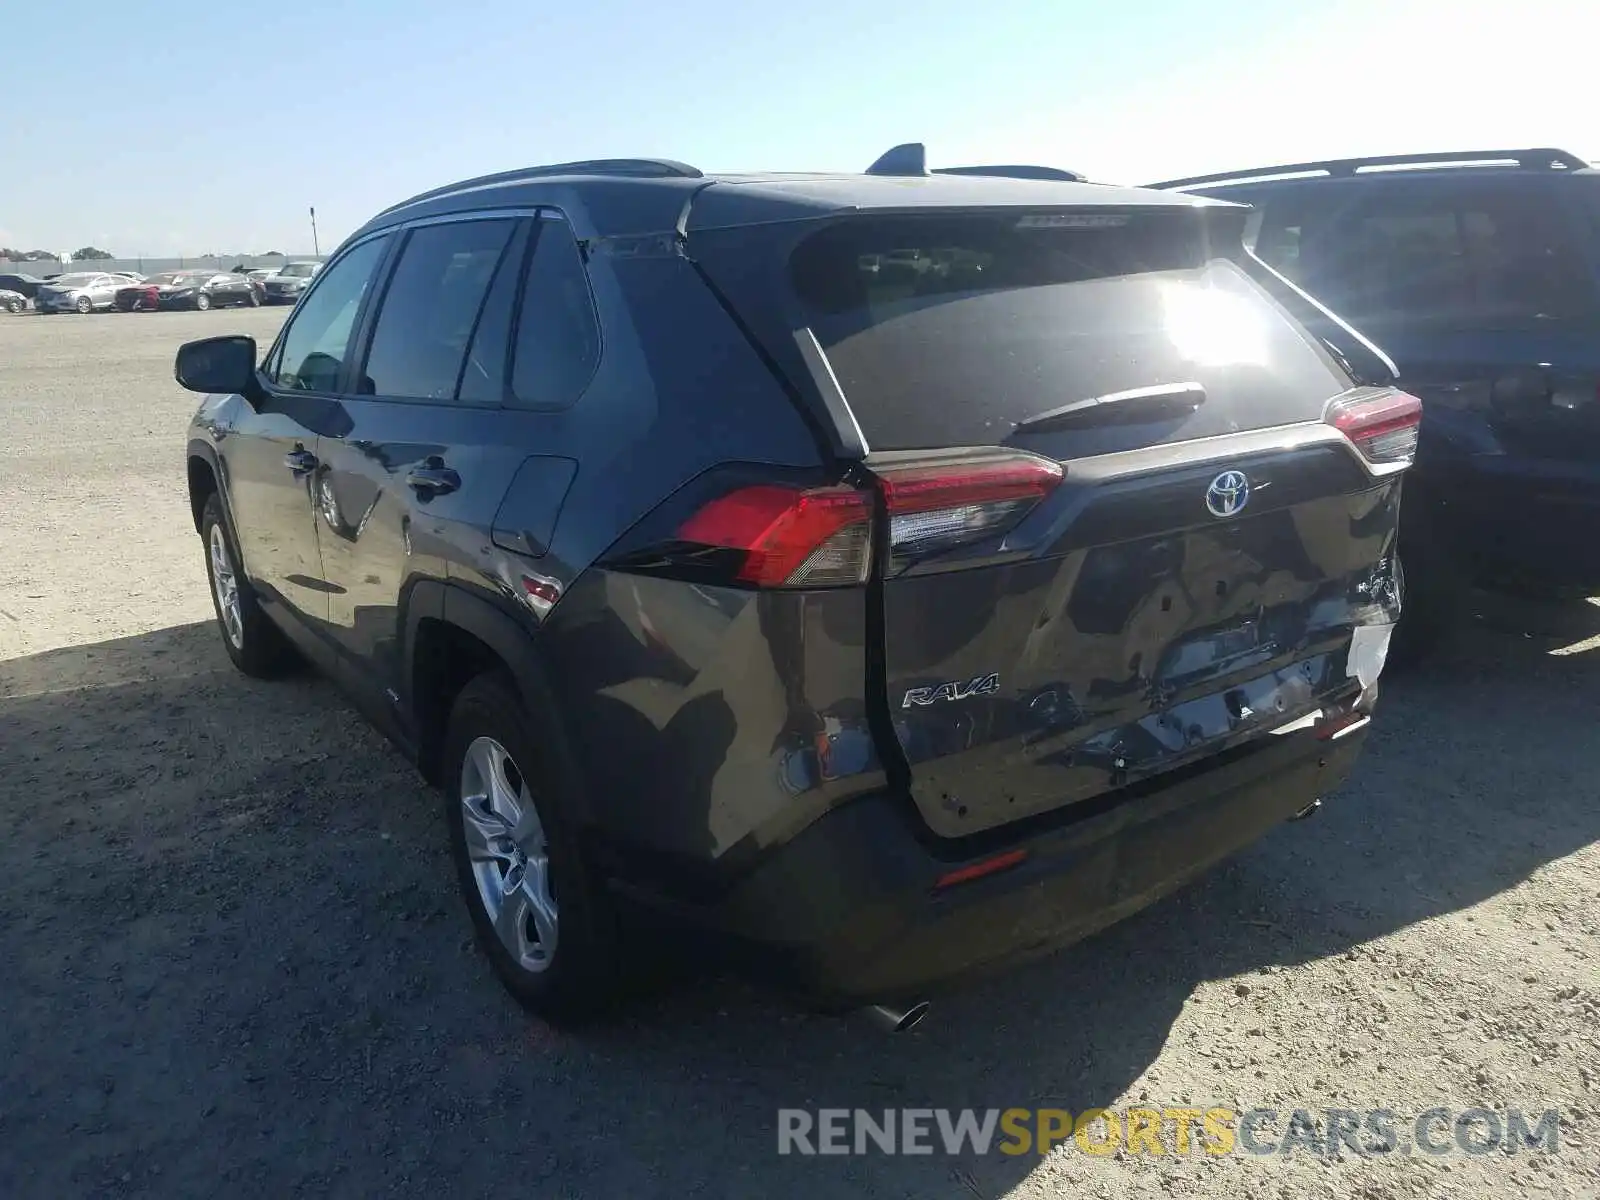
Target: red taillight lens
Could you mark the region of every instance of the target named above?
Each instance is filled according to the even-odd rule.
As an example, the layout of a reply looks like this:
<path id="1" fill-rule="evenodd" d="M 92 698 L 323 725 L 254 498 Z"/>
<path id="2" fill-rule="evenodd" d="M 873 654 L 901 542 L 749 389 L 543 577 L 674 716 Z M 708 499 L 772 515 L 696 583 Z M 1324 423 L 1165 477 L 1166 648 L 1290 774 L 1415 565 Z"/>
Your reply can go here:
<path id="1" fill-rule="evenodd" d="M 880 479 L 890 519 L 891 557 L 899 564 L 1008 530 L 1060 484 L 1063 474 L 1060 463 L 1031 454 L 1007 452 L 979 457 L 949 455 L 908 457 L 899 462 L 874 464 L 874 470 Z"/>
<path id="2" fill-rule="evenodd" d="M 792 586 L 823 586 L 864 582 L 870 566 L 870 497 L 846 486 L 804 490 L 772 485 L 746 486 L 710 502 L 688 519 L 679 530 L 679 537 L 689 543 L 741 552 L 744 558 L 734 573 L 738 581 L 761 587 Z"/>
<path id="3" fill-rule="evenodd" d="M 1337 399 L 1328 409 L 1325 419 L 1348 438 L 1368 461 L 1379 464 L 1407 462 L 1415 455 L 1422 412 L 1422 402 L 1411 394 L 1389 389 Z"/>
<path id="4" fill-rule="evenodd" d="M 703 505 L 677 529 L 677 540 L 688 545 L 703 569 L 712 566 L 703 550 L 729 552 L 713 569 L 721 578 L 758 587 L 817 587 L 860 584 L 869 578 L 872 555 L 872 495 L 845 485 L 807 488 L 770 484 L 742 486 Z M 871 463 L 885 498 L 895 565 L 1006 531 L 1062 481 L 1060 464 L 1028 453 L 1004 451 L 977 455 L 970 451 L 960 454 L 899 453 Z"/>

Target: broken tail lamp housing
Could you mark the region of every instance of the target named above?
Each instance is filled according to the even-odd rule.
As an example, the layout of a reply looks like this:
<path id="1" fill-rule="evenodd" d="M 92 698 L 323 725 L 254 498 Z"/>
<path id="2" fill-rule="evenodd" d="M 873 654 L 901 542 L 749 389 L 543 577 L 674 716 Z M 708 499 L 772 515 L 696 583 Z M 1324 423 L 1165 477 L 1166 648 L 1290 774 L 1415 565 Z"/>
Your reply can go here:
<path id="1" fill-rule="evenodd" d="M 734 555 L 730 581 L 757 587 L 814 587 L 859 584 L 869 578 L 872 560 L 874 499 L 870 490 L 845 485 L 805 488 L 756 483 L 736 489 L 703 505 L 679 527 L 677 537 L 683 545 L 724 550 Z M 891 560 L 896 565 L 994 536 L 1013 527 L 1062 481 L 1062 467 L 1055 461 L 1025 452 L 1004 451 L 991 454 L 906 454 L 870 466 L 887 513 Z"/>
<path id="2" fill-rule="evenodd" d="M 1333 400 L 1324 414 L 1324 420 L 1342 433 L 1370 465 L 1381 466 L 1407 465 L 1416 455 L 1423 405 L 1417 397 L 1394 389 L 1361 389 Z"/>

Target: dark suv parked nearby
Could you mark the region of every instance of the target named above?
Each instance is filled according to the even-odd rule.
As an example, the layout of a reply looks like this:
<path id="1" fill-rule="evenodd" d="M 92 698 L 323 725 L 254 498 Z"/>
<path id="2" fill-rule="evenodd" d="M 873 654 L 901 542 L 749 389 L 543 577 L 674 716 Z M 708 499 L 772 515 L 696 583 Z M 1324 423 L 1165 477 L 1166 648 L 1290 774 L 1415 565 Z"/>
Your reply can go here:
<path id="1" fill-rule="evenodd" d="M 45 280 L 29 274 L 0 274 L 0 290 L 6 291 L 21 295 L 30 300 L 35 297 L 39 289 L 45 284 Z"/>
<path id="2" fill-rule="evenodd" d="M 975 173 L 930 173 L 903 147 L 866 175 L 709 176 L 669 161 L 601 161 L 515 171 L 426 193 L 377 215 L 332 257 L 263 358 L 244 336 L 184 345 L 175 373 L 205 399 L 190 430 L 187 478 L 227 652 L 246 674 L 271 675 L 296 651 L 326 668 L 445 793 L 455 859 L 480 942 L 514 995 L 552 1017 L 582 1016 L 618 989 L 637 929 L 682 928 L 819 1006 L 906 1005 L 938 982 L 1064 944 L 1151 902 L 1341 783 L 1363 743 L 1398 602 L 1393 561 L 1400 488 L 1420 411 L 1369 345 L 1244 253 L 1245 208 L 1165 193 Z M 939 269 L 873 270 L 904 258 Z"/>
<path id="3" fill-rule="evenodd" d="M 1409 594 L 1405 639 L 1442 632 L 1462 613 L 1464 583 L 1600 592 L 1600 281 L 1600 173 L 1563 150 L 1462 152 L 1287 165 L 1160 184 L 1253 205 L 1245 240 L 1264 261 L 1310 291 L 1373 338 L 1398 364 L 1401 382 L 1423 400 L 1425 413 L 1416 468 L 1409 479 L 1401 556 Z"/>

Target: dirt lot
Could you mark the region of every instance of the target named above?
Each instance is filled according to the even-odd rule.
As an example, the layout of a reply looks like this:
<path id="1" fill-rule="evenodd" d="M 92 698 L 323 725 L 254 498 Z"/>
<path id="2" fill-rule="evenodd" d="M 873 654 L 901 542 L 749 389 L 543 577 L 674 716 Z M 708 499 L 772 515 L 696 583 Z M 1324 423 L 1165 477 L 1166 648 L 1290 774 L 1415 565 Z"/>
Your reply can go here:
<path id="1" fill-rule="evenodd" d="M 283 311 L 0 319 L 0 1196 L 361 1194 L 979 1197 L 1015 1196 L 1596 1196 L 1600 1179 L 1600 608 L 1487 605 L 1470 641 L 1423 676 L 1389 681 L 1378 730 L 1355 780 L 1316 820 L 1290 826 L 1187 893 L 1053 960 L 939 1002 L 922 1029 L 897 1038 L 806 1015 L 727 980 L 690 980 L 582 1037 L 555 1033 L 512 1008 L 473 949 L 447 864 L 438 801 L 322 680 L 253 684 L 232 673 L 211 625 L 200 555 L 183 497 L 182 432 L 193 401 L 171 382 L 172 350 L 203 331 L 247 330 L 268 339 Z M 1560 1154 L 1324 1160 L 1316 1155 L 1093 1159 L 1069 1147 L 1050 1156 L 779 1158 L 779 1107 L 1117 1107 L 1138 1104 L 1295 1108 L 1562 1108 Z"/>

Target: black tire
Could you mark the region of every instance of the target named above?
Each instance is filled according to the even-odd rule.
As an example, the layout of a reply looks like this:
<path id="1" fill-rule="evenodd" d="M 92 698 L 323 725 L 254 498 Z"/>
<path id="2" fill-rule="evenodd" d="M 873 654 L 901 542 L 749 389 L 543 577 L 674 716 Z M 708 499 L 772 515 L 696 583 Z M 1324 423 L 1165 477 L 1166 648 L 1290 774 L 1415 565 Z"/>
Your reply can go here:
<path id="1" fill-rule="evenodd" d="M 611 899 L 585 860 L 572 819 L 571 785 L 559 749 L 542 747 L 514 685 L 501 673 L 489 673 L 472 680 L 457 697 L 450 717 L 443 755 L 445 814 L 459 881 L 479 944 L 506 990 L 524 1007 L 552 1023 L 572 1025 L 597 1016 L 615 1004 L 623 993 L 622 940 Z M 468 854 L 462 773 L 469 749 L 481 739 L 491 739 L 505 750 L 539 819 L 557 916 L 555 947 L 542 970 L 530 970 L 512 956 L 496 932 Z"/>
<path id="2" fill-rule="evenodd" d="M 194 302 L 194 306 L 197 311 L 205 311 L 210 309 L 211 305 L 211 299 L 206 293 L 200 292 L 195 297 Z"/>
<path id="3" fill-rule="evenodd" d="M 76 312 L 82 315 L 88 315 L 92 313 L 93 309 L 93 304 L 89 297 L 85 296 L 81 296 L 75 303 L 75 308 Z"/>
<path id="4" fill-rule="evenodd" d="M 213 492 L 208 498 L 202 512 L 201 535 L 205 553 L 207 574 L 219 631 L 226 651 L 236 667 L 244 674 L 256 678 L 276 678 L 297 667 L 302 660 L 282 632 L 262 610 L 252 588 L 240 567 L 241 559 L 219 495 Z M 213 536 L 220 537 L 229 557 L 238 604 L 238 637 L 230 630 L 217 580 L 218 568 L 212 550 Z"/>

